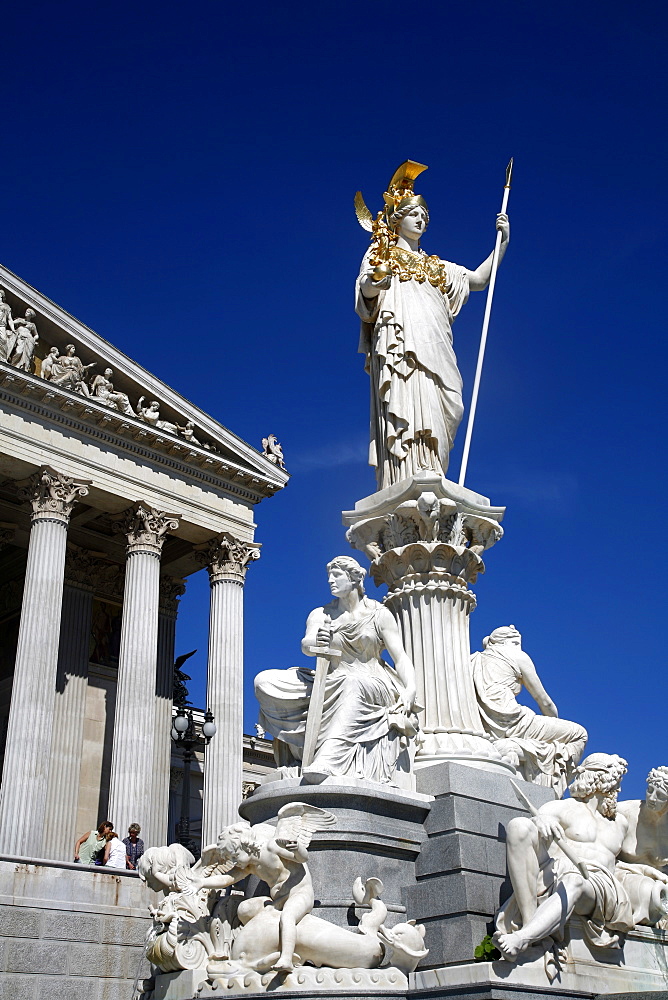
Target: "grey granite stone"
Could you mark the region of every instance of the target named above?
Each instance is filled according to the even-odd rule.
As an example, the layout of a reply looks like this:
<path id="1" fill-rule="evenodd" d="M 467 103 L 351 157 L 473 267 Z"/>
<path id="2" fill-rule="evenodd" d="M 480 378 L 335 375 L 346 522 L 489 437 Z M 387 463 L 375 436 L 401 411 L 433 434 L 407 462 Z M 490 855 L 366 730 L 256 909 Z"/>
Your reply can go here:
<path id="1" fill-rule="evenodd" d="M 44 921 L 44 930 L 41 936 L 46 939 L 53 939 L 67 941 L 81 941 L 96 942 L 100 941 L 101 918 L 93 914 L 79 912 L 75 913 L 65 913 L 58 911 L 50 911 L 48 919 Z"/>
<path id="2" fill-rule="evenodd" d="M 316 898 L 316 913 L 341 926 L 356 926 L 357 918 L 353 905 L 352 888 L 355 878 L 379 877 L 384 885 L 383 899 L 390 909 L 388 925 L 405 919 L 402 894 L 406 886 L 415 884 L 415 861 L 427 839 L 423 824 L 431 805 L 424 796 L 363 781 L 342 785 L 303 785 L 295 779 L 272 782 L 261 787 L 240 806 L 240 814 L 253 823 L 275 821 L 279 809 L 288 802 L 303 801 L 331 811 L 336 817 L 336 826 L 315 834 L 309 849 L 310 862 Z M 267 891 L 260 885 L 256 890 L 261 893 Z"/>
<path id="3" fill-rule="evenodd" d="M 427 876 L 437 872 L 441 873 L 463 869 L 495 875 L 503 879 L 506 873 L 505 846 L 498 839 L 478 836 L 457 831 L 451 831 L 440 836 L 434 836 L 425 844 L 416 864 L 416 873 L 418 877 Z"/>
<path id="4" fill-rule="evenodd" d="M 7 972 L 33 974 L 42 970 L 47 970 L 57 975 L 64 975 L 67 971 L 67 950 L 56 943 L 31 940 L 9 939 L 6 944 L 5 960 Z"/>
<path id="5" fill-rule="evenodd" d="M 38 1000 L 98 1000 L 99 992 L 99 985 L 96 979 L 90 978 L 77 979 L 64 976 L 54 976 L 40 975 L 39 980 L 39 989 L 37 995 Z M 133 989 L 130 984 L 130 996 Z"/>
<path id="6" fill-rule="evenodd" d="M 35 938 L 40 938 L 41 916 L 42 911 L 27 907 L 3 905 L 0 908 L 0 937 Z"/>
<path id="7" fill-rule="evenodd" d="M 460 795 L 464 797 L 511 807 L 520 807 L 508 776 L 463 764 L 450 762 L 441 762 L 420 769 L 416 772 L 418 792 L 439 797 L 447 794 Z M 551 789 L 526 782 L 517 777 L 513 778 L 533 804 L 537 806 L 556 797 Z"/>
<path id="8" fill-rule="evenodd" d="M 474 950 L 489 931 L 488 923 L 484 916 L 463 913 L 453 915 L 448 919 L 425 920 L 426 933 L 425 942 L 429 949 L 429 955 L 419 963 L 421 969 L 434 968 L 473 961 Z"/>
<path id="9" fill-rule="evenodd" d="M 108 980 L 100 982 L 98 995 L 94 1000 L 133 1000 L 133 982 L 129 980 Z"/>
<path id="10" fill-rule="evenodd" d="M 68 960 L 68 972 L 70 976 L 88 977 L 94 968 L 96 977 L 105 978 L 125 978 L 135 974 L 133 949 L 99 944 L 72 944 L 67 948 Z"/>
<path id="11" fill-rule="evenodd" d="M 0 1000 L 36 1000 L 38 985 L 38 976 L 25 976 L 8 974 L 0 976 Z"/>
<path id="12" fill-rule="evenodd" d="M 143 918 L 125 916 L 121 917 L 106 916 L 102 918 L 102 927 L 99 941 L 108 944 L 115 944 L 143 946 L 147 928 L 147 920 Z"/>

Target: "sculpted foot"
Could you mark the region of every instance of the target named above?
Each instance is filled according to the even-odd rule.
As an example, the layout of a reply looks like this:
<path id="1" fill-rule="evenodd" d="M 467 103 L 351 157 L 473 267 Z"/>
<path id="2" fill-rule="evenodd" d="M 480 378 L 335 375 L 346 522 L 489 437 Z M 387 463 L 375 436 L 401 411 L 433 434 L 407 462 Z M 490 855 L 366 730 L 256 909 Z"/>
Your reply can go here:
<path id="1" fill-rule="evenodd" d="M 507 961 L 512 962 L 516 961 L 518 956 L 529 947 L 530 942 L 518 931 L 510 934 L 502 934 L 497 932 L 493 935 L 492 939 L 495 946 L 501 953 L 502 957 Z"/>
<path id="2" fill-rule="evenodd" d="M 287 956 L 281 955 L 272 967 L 272 971 L 283 973 L 290 973 L 294 971 L 295 967 L 302 964 L 300 956 L 295 953 L 291 959 Z"/>

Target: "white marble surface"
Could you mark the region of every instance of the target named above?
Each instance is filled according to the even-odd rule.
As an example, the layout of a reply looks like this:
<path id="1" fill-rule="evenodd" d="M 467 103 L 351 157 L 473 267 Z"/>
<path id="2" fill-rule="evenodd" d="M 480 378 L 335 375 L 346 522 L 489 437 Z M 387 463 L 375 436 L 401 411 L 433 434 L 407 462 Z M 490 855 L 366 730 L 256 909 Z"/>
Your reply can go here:
<path id="1" fill-rule="evenodd" d="M 480 715 L 486 732 L 495 740 L 496 749 L 516 766 L 525 780 L 551 786 L 561 798 L 582 755 L 588 737 L 585 729 L 578 724 L 559 718 L 557 707 L 544 688 L 531 658 L 522 650 L 520 633 L 514 625 L 497 627 L 483 641 L 483 650 L 472 654 L 471 666 Z M 535 699 L 542 714 L 538 715 L 529 707 L 518 702 L 516 696 L 522 687 Z"/>
<path id="2" fill-rule="evenodd" d="M 508 824 L 506 834 L 507 864 L 514 892 L 512 897 L 502 906 L 496 918 L 495 944 L 508 962 L 515 962 L 527 948 L 540 945 L 546 953 L 574 914 L 580 915 L 586 938 L 596 948 L 613 949 L 620 947 L 620 935 L 634 929 L 633 913 L 627 893 L 614 875 L 615 865 L 629 828 L 628 820 L 615 806 L 622 778 L 627 769 L 626 761 L 615 755 L 596 753 L 590 755 L 582 762 L 570 787 L 570 798 L 546 803 L 530 817 L 514 817 Z"/>
<path id="3" fill-rule="evenodd" d="M 308 781 L 317 782 L 332 776 L 349 775 L 383 783 L 398 783 L 397 771 L 409 772 L 417 726 L 415 668 L 404 648 L 395 619 L 384 606 L 364 595 L 364 569 L 350 556 L 337 557 L 326 566 L 332 600 L 309 614 L 301 651 L 312 658 L 329 647 L 341 656 L 331 660 L 325 679 L 321 719 L 315 721 L 318 734 L 314 760 L 302 770 Z M 260 704 L 260 725 L 279 741 L 278 762 L 296 768 L 302 759 L 308 713 L 311 709 L 312 676 L 302 668 L 264 670 L 255 678 L 255 691 Z M 393 668 L 381 658 L 385 649 L 392 658 Z"/>

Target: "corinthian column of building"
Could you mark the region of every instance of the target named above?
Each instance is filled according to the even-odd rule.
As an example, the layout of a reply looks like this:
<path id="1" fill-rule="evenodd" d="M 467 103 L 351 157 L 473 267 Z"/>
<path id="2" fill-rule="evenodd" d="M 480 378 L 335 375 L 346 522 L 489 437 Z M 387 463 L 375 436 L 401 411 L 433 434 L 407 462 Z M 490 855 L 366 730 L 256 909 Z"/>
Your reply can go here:
<path id="1" fill-rule="evenodd" d="M 50 858 L 63 861 L 72 861 L 74 844 L 77 836 L 76 821 L 87 688 L 94 579 L 96 560 L 84 550 L 72 546 L 67 552 L 58 661 L 46 815 L 48 816 L 49 835 L 45 840 L 44 849 Z"/>
<path id="2" fill-rule="evenodd" d="M 23 494 L 32 504 L 31 528 L 9 717 L 0 806 L 0 851 L 8 854 L 39 857 L 44 855 L 43 841 L 45 826 L 50 748 L 52 738 L 67 532 L 70 515 L 77 498 L 87 495 L 89 481 L 77 481 L 46 467 L 33 477 Z"/>
<path id="3" fill-rule="evenodd" d="M 417 768 L 440 760 L 461 760 L 491 769 L 507 769 L 484 729 L 480 718 L 470 663 L 469 614 L 477 604 L 470 586 L 485 569 L 480 553 L 501 538 L 503 532 L 499 522 L 503 508 L 491 508 L 485 498 L 446 481 L 433 472 L 425 471 L 356 505 L 355 511 L 344 513 L 344 522 L 350 525 L 346 536 L 354 547 L 363 550 L 372 561 L 370 572 L 375 582 L 389 587 L 384 602 L 399 621 L 406 650 L 416 667 L 417 701 L 425 708 L 420 717 L 424 740 L 414 762 Z"/>
<path id="4" fill-rule="evenodd" d="M 185 592 L 185 583 L 181 580 L 163 576 L 160 581 L 160 593 L 158 623 L 157 667 L 155 693 L 154 747 L 153 760 L 153 778 L 151 802 L 151 815 L 148 824 L 155 846 L 171 842 L 173 833 L 168 831 L 171 749 L 171 739 L 175 635 L 179 599 Z"/>
<path id="5" fill-rule="evenodd" d="M 205 752 L 202 845 L 215 843 L 220 829 L 238 820 L 238 806 L 241 800 L 243 759 L 243 589 L 248 563 L 259 558 L 259 546 L 239 541 L 227 532 L 209 546 L 205 556 L 210 580 L 210 612 L 207 687 L 207 705 L 215 717 L 217 732 Z"/>
<path id="6" fill-rule="evenodd" d="M 128 540 L 111 768 L 108 814 L 120 835 L 124 837 L 131 822 L 138 822 L 142 828 L 142 837 L 147 847 L 156 841 L 152 827 L 152 792 L 155 736 L 155 693 L 156 689 L 160 560 L 165 534 L 178 528 L 178 518 L 140 504 L 128 513 L 118 525 L 118 530 L 126 534 Z"/>

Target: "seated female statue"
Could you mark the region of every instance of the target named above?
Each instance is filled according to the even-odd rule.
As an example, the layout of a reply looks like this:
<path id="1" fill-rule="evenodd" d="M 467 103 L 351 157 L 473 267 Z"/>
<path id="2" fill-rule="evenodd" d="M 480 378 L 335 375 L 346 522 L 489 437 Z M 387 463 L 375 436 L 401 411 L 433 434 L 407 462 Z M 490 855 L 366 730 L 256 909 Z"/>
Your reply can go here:
<path id="1" fill-rule="evenodd" d="M 363 582 L 366 571 L 352 557 L 338 556 L 327 565 L 328 579 L 333 601 L 310 612 L 301 648 L 306 655 L 315 656 L 313 650 L 331 648 L 341 651 L 340 659 L 332 660 L 326 679 L 324 703 L 315 756 L 310 766 L 303 769 L 303 777 L 313 782 L 321 781 L 328 776 L 348 776 L 386 783 L 396 783 L 396 771 L 410 769 L 408 749 L 417 732 L 414 667 L 404 649 L 395 618 L 382 604 L 365 596 Z M 302 759 L 307 718 L 314 674 L 307 668 L 293 667 L 288 669 L 268 669 L 255 678 L 255 691 L 261 707 L 260 725 L 274 737 L 277 764 L 296 766 Z M 380 657 L 385 648 L 395 662 L 393 668 Z"/>

